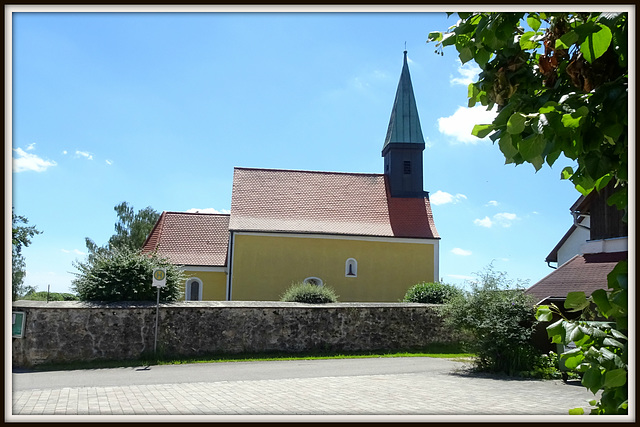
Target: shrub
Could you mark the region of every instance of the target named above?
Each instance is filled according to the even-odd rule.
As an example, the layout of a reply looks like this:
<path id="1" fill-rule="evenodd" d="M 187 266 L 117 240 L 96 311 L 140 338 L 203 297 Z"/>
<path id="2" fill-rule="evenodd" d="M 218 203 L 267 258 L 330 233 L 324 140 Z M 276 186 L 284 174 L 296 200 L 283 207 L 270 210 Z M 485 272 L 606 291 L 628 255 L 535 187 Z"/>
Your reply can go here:
<path id="1" fill-rule="evenodd" d="M 524 371 L 532 371 L 541 356 L 533 345 L 531 340 L 536 322 L 534 303 L 531 298 L 523 293 L 523 288 L 518 284 L 512 289 L 512 281 L 508 280 L 505 272 L 495 272 L 491 264 L 481 273 L 476 273 L 480 280 L 470 283 L 471 291 L 462 293 L 452 298 L 444 309 L 445 320 L 468 337 L 467 345 L 471 351 L 477 355 L 475 361 L 477 370 L 488 372 L 501 372 L 514 375 Z"/>
<path id="2" fill-rule="evenodd" d="M 460 294 L 461 290 L 452 285 L 442 283 L 422 282 L 411 287 L 404 296 L 403 302 L 424 303 L 439 304 L 443 304 L 447 302 L 456 295 Z"/>
<path id="3" fill-rule="evenodd" d="M 319 286 L 308 283 L 294 283 L 285 291 L 280 300 L 284 302 L 297 302 L 313 304 L 320 304 L 337 302 L 338 297 L 332 288 L 325 286 Z"/>
<path id="4" fill-rule="evenodd" d="M 168 259 L 162 258 L 155 253 L 147 254 L 125 248 L 121 248 L 97 253 L 91 258 L 84 262 L 75 263 L 74 266 L 80 271 L 72 282 L 72 287 L 78 294 L 80 300 L 91 301 L 117 302 L 122 301 L 155 301 L 157 297 L 157 289 L 152 286 L 152 273 L 155 268 L 166 268 L 166 286 L 160 289 L 160 300 L 165 301 L 176 301 L 182 296 L 185 277 L 178 267 L 170 263 Z"/>

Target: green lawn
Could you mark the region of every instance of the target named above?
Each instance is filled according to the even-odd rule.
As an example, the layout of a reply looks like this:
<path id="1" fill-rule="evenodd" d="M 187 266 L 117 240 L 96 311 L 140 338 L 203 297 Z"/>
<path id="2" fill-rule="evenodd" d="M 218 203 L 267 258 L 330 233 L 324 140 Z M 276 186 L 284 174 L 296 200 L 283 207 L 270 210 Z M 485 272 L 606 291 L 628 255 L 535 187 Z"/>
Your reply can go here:
<path id="1" fill-rule="evenodd" d="M 401 351 L 331 352 L 287 353 L 283 352 L 263 353 L 258 354 L 250 353 L 211 355 L 194 358 L 150 358 L 134 360 L 76 362 L 65 364 L 46 364 L 35 366 L 33 370 L 41 371 L 108 368 L 162 365 L 175 365 L 180 364 L 234 362 L 259 361 L 307 360 L 324 359 L 370 358 L 389 357 L 429 357 L 465 360 L 473 357 L 473 354 L 465 353 L 459 345 L 435 345 L 421 350 Z"/>

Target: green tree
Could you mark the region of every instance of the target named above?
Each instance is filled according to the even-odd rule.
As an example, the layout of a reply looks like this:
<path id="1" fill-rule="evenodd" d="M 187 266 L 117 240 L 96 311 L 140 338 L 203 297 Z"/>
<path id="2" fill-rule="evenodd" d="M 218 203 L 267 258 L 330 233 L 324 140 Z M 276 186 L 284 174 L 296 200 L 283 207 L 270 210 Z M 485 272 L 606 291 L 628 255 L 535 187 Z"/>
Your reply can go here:
<path id="1" fill-rule="evenodd" d="M 89 252 L 90 259 L 99 254 L 104 254 L 110 250 L 126 248 L 133 250 L 141 249 L 147 237 L 160 217 L 160 213 L 149 207 L 140 210 L 136 213 L 133 207 L 126 202 L 122 202 L 114 207 L 118 218 L 115 224 L 115 234 L 111 236 L 108 242 L 105 246 L 99 246 L 90 238 L 85 238 L 86 246 Z"/>
<path id="2" fill-rule="evenodd" d="M 42 233 L 33 226 L 27 226 L 28 220 L 26 217 L 15 214 L 12 207 L 12 300 L 15 300 L 31 292 L 35 292 L 35 288 L 23 284 L 24 278 L 26 274 L 26 263 L 22 251 L 22 247 L 28 247 L 31 243 L 31 238 L 36 235 Z"/>
<path id="3" fill-rule="evenodd" d="M 465 335 L 465 347 L 476 355 L 475 363 L 478 370 L 488 372 L 504 373 L 514 375 L 532 371 L 536 363 L 541 356 L 532 344 L 531 339 L 536 323 L 534 316 L 535 312 L 534 301 L 523 292 L 526 281 L 515 281 L 508 278 L 506 273 L 496 271 L 491 263 L 483 271 L 476 273 L 477 280 L 470 282 L 470 291 L 459 292 L 450 299 L 443 308 L 444 320 Z"/>
<path id="4" fill-rule="evenodd" d="M 99 246 L 89 238 L 84 239 L 89 253 L 85 261 L 76 261 L 73 266 L 79 271 L 72 283 L 72 288 L 77 292 L 80 299 L 87 301 L 127 301 L 156 300 L 156 290 L 152 286 L 152 269 L 162 267 L 167 268 L 167 287 L 161 289 L 160 296 L 164 301 L 175 301 L 180 297 L 184 278 L 178 267 L 156 254 L 142 254 L 141 249 L 148 235 L 161 215 L 150 207 L 145 208 L 136 212 L 126 201 L 114 206 L 118 219 L 115 225 L 115 234 L 111 236 L 105 245 Z"/>
<path id="5" fill-rule="evenodd" d="M 72 290 L 77 293 L 80 300 L 87 301 L 115 302 L 124 301 L 155 301 L 157 297 L 157 290 L 152 285 L 152 273 L 155 268 L 167 268 L 167 286 L 160 289 L 160 298 L 164 301 L 175 301 L 180 299 L 185 278 L 181 270 L 167 259 L 159 256 L 155 253 L 143 254 L 138 250 L 133 250 L 127 247 L 123 247 L 97 253 L 94 257 L 83 262 L 75 262 L 74 266 L 80 271 L 72 282 Z"/>
<path id="6" fill-rule="evenodd" d="M 624 221 L 628 214 L 628 14 L 616 13 L 458 13 L 459 21 L 445 32 L 436 31 L 429 34 L 428 42 L 436 42 L 436 53 L 443 54 L 443 47 L 455 46 L 462 64 L 474 60 L 481 69 L 478 81 L 469 85 L 468 94 L 470 108 L 479 103 L 489 109 L 496 107 L 497 115 L 492 124 L 477 124 L 472 134 L 497 142 L 508 164 L 531 163 L 537 171 L 546 163 L 551 167 L 562 154 L 578 164 L 562 169 L 561 178 L 570 180 L 582 195 L 601 190 L 612 182 L 616 190 L 606 202 L 625 212 Z M 592 414 L 626 414 L 628 409 L 627 394 L 627 262 L 620 262 L 609 276 L 609 291 L 596 292 L 588 299 L 583 292 L 569 294 L 565 307 L 584 312 L 592 302 L 609 322 L 587 324 L 563 318 L 547 328 L 549 336 L 557 343 L 576 342 L 577 349 L 562 355 L 568 365 L 585 372 L 582 383 L 594 393 L 603 390 L 601 399 L 592 401 Z M 557 308 L 541 307 L 537 315 L 540 320 L 550 320 Z"/>
<path id="7" fill-rule="evenodd" d="M 78 301 L 78 296 L 68 293 L 59 293 L 53 292 L 41 291 L 39 292 L 31 292 L 23 297 L 24 300 L 45 301 Z"/>
<path id="8" fill-rule="evenodd" d="M 432 31 L 427 39 L 436 43 L 436 52 L 442 54 L 442 47 L 455 46 L 462 64 L 474 60 L 481 69 L 478 81 L 470 84 L 468 89 L 469 107 L 480 104 L 490 109 L 496 107 L 498 113 L 492 124 L 477 124 L 472 132 L 479 137 L 489 137 L 498 144 L 508 163 L 520 164 L 527 162 L 539 170 L 545 162 L 551 167 L 562 154 L 577 163 L 576 167 L 566 166 L 562 172 L 562 178 L 571 180 L 578 191 L 586 195 L 594 189 L 600 190 L 613 180 L 617 190 L 610 198 L 609 203 L 627 211 L 628 155 L 628 18 L 626 13 L 458 13 L 460 20 L 446 32 Z"/>

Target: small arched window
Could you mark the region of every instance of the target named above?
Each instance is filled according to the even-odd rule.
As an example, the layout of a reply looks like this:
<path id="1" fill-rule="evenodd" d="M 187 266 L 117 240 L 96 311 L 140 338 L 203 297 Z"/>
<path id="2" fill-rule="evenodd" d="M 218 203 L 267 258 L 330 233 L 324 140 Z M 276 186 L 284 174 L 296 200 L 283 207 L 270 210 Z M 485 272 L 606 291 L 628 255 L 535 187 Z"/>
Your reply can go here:
<path id="1" fill-rule="evenodd" d="M 202 293 L 203 283 L 199 278 L 193 277 L 188 279 L 187 280 L 185 286 L 185 301 L 202 301 Z"/>
<path id="2" fill-rule="evenodd" d="M 307 283 L 312 284 L 319 287 L 323 286 L 323 280 L 317 277 L 308 277 L 304 279 L 303 283 Z"/>
<path id="3" fill-rule="evenodd" d="M 357 261 L 353 258 L 348 258 L 345 264 L 345 276 L 348 277 L 357 277 Z"/>

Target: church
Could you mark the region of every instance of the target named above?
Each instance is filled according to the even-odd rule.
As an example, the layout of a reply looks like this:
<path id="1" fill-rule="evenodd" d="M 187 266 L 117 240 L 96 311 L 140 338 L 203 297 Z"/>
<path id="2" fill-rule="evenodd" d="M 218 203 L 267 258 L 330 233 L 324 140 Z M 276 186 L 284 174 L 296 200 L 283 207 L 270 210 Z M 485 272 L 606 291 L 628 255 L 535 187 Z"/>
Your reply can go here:
<path id="1" fill-rule="evenodd" d="M 182 268 L 188 278 L 185 283 L 185 300 L 234 301 L 277 301 L 292 283 L 306 282 L 334 288 L 341 302 L 396 302 L 402 299 L 409 288 L 418 282 L 439 280 L 439 236 L 435 226 L 428 193 L 423 188 L 423 152 L 425 148 L 405 51 L 401 74 L 382 151 L 384 174 L 332 172 L 234 167 L 230 214 L 163 212 L 144 244 L 143 252 L 157 252 Z"/>

